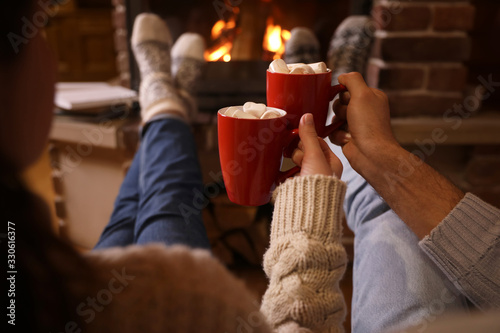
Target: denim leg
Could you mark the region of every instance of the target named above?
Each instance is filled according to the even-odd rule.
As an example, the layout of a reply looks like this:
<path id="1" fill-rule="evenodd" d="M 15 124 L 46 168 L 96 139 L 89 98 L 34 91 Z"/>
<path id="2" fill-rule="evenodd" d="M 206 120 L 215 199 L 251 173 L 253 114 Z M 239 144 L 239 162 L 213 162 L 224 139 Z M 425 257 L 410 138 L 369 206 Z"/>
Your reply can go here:
<path id="1" fill-rule="evenodd" d="M 93 249 L 101 249 L 116 246 L 126 246 L 134 243 L 134 227 L 138 210 L 139 198 L 139 187 L 138 189 L 140 153 L 141 148 L 139 148 L 128 171 L 120 188 L 119 193 L 115 201 L 114 208 L 108 224 L 101 235 L 99 240 Z"/>
<path id="2" fill-rule="evenodd" d="M 143 134 L 141 146 L 139 184 L 139 207 L 134 230 L 134 240 L 138 245 L 153 242 L 162 242 L 168 245 L 175 244 L 182 244 L 192 247 L 209 249 L 209 243 L 201 215 L 201 210 L 204 206 L 202 178 L 193 136 L 190 127 L 179 119 L 173 118 L 167 118 L 151 121 Z"/>
<path id="3" fill-rule="evenodd" d="M 451 311 L 467 309 L 467 302 L 464 296 L 460 295 L 448 279 L 419 248 L 418 239 L 414 234 L 365 180 L 351 168 L 339 147 L 331 145 L 332 150 L 342 160 L 344 168 L 342 179 L 348 183 L 344 206 L 348 226 L 355 233 L 353 275 L 352 331 L 356 333 L 369 332 L 381 332 L 394 329 L 400 330 L 410 326 L 416 326 L 423 329 L 441 314 Z"/>

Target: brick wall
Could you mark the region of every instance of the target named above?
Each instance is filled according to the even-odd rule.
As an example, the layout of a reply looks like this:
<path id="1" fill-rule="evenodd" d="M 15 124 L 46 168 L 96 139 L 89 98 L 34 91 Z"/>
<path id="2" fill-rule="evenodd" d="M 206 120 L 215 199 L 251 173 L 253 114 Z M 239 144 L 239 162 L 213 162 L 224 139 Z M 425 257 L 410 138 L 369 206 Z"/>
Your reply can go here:
<path id="1" fill-rule="evenodd" d="M 372 11 L 376 27 L 374 47 L 367 71 L 367 81 L 372 86 L 384 90 L 389 97 L 393 116 L 431 115 L 439 116 L 456 103 L 463 101 L 468 69 L 463 63 L 469 59 L 471 48 L 471 40 L 466 32 L 473 28 L 475 9 L 468 1 L 458 0 L 377 0 Z"/>
<path id="2" fill-rule="evenodd" d="M 126 8 L 124 0 L 112 0 L 114 8 L 112 14 L 112 20 L 115 31 L 114 36 L 115 50 L 117 55 L 116 58 L 120 84 L 125 87 L 130 87 L 130 70 L 128 44 L 128 35 L 126 17 Z"/>
<path id="3" fill-rule="evenodd" d="M 474 193 L 487 202 L 497 207 L 500 207 L 500 146 L 491 145 L 475 146 L 466 167 L 464 179 L 465 183 L 464 190 Z"/>

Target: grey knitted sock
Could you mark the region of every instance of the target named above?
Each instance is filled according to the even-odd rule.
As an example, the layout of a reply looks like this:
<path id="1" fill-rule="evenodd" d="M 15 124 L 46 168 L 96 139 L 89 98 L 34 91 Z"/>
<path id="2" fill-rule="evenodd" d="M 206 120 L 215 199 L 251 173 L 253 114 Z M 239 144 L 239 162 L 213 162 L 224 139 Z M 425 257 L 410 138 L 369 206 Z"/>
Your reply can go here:
<path id="1" fill-rule="evenodd" d="M 294 63 L 313 63 L 321 61 L 320 56 L 320 44 L 314 33 L 310 29 L 302 27 L 298 27 L 291 30 L 291 36 L 285 46 L 284 60 L 287 64 Z"/>
<path id="2" fill-rule="evenodd" d="M 178 39 L 174 45 L 171 52 L 172 60 L 172 73 L 174 77 L 174 84 L 184 98 L 190 103 L 189 114 L 190 119 L 194 119 L 196 115 L 197 107 L 194 97 L 200 80 L 205 63 L 204 57 L 205 43 L 203 39 L 199 34 L 191 33 L 183 33 Z"/>
<path id="3" fill-rule="evenodd" d="M 340 74 L 351 72 L 359 72 L 364 75 L 366 66 L 371 49 L 374 36 L 370 32 L 369 25 L 371 20 L 369 16 L 350 16 L 343 21 L 336 30 L 330 42 L 327 64 L 329 68 L 333 69 L 332 82 L 336 83 Z"/>
<path id="4" fill-rule="evenodd" d="M 141 81 L 139 99 L 141 106 L 141 114 L 143 125 L 159 114 L 175 114 L 189 122 L 188 110 L 191 104 L 181 96 L 174 85 L 171 74 L 171 60 L 170 56 L 171 44 L 171 38 L 170 33 L 164 21 L 156 15 L 152 14 L 140 14 L 135 20 L 131 42 L 133 51 L 141 73 Z"/>

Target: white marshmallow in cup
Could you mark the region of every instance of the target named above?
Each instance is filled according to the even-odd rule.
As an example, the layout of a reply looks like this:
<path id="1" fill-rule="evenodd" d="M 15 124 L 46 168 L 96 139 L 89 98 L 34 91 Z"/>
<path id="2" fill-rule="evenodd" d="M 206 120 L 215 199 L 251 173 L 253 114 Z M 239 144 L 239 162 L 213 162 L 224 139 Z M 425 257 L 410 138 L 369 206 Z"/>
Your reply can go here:
<path id="1" fill-rule="evenodd" d="M 262 119 L 266 119 L 277 118 L 281 116 L 282 115 L 278 112 L 274 110 L 268 110 L 259 118 Z"/>
<path id="2" fill-rule="evenodd" d="M 315 74 L 315 71 L 308 65 L 300 65 L 298 66 L 297 66 L 292 69 L 289 74 Z"/>
<path id="3" fill-rule="evenodd" d="M 316 73 L 326 73 L 328 70 L 326 64 L 323 62 L 318 62 L 316 63 L 308 64 L 314 71 Z"/>
<path id="4" fill-rule="evenodd" d="M 232 117 L 236 111 L 241 110 L 240 108 L 236 107 L 229 107 L 224 113 L 224 115 Z"/>
<path id="5" fill-rule="evenodd" d="M 295 68 L 300 66 L 307 65 L 304 63 L 294 63 L 290 64 L 287 64 L 288 69 L 291 71 Z"/>
<path id="6" fill-rule="evenodd" d="M 251 114 L 258 118 L 262 118 L 260 117 L 265 113 L 267 108 L 265 104 L 259 103 L 250 102 L 246 102 L 243 106 L 243 111 L 247 113 Z"/>
<path id="7" fill-rule="evenodd" d="M 310 64 L 298 63 L 286 64 L 282 59 L 278 59 L 271 62 L 269 67 L 269 71 L 274 73 L 297 74 L 310 74 L 327 73 L 328 71 L 327 65 L 323 62 L 311 63 Z"/>
<path id="8" fill-rule="evenodd" d="M 291 71 L 288 68 L 288 67 L 284 60 L 280 59 L 275 59 L 277 60 L 272 61 L 269 66 L 269 70 L 274 73 L 283 73 L 287 74 Z"/>
<path id="9" fill-rule="evenodd" d="M 233 113 L 232 117 L 244 119 L 258 119 L 257 117 L 251 114 L 247 113 L 242 110 L 238 110 Z"/>
<path id="10" fill-rule="evenodd" d="M 231 117 L 245 119 L 265 119 L 278 118 L 284 115 L 277 110 L 272 108 L 267 108 L 265 104 L 259 103 L 247 102 L 244 106 L 234 106 L 228 107 L 225 111 L 221 111 L 222 114 L 226 116 Z M 245 112 L 245 105 L 247 110 Z"/>

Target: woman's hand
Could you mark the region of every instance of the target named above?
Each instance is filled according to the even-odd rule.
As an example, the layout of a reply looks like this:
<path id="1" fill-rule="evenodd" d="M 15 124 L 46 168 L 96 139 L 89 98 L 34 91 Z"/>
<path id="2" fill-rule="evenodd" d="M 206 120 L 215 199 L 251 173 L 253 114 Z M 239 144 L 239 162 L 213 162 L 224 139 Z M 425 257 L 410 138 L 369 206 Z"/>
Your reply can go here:
<path id="1" fill-rule="evenodd" d="M 292 159 L 294 163 L 301 167 L 300 176 L 321 174 L 330 176 L 334 175 L 340 179 L 343 169 L 341 161 L 338 158 L 330 149 L 326 142 L 322 139 L 318 137 L 314 125 L 313 115 L 309 113 L 302 116 L 299 126 L 299 135 L 301 140 L 298 145 L 298 148 L 293 152 Z"/>

